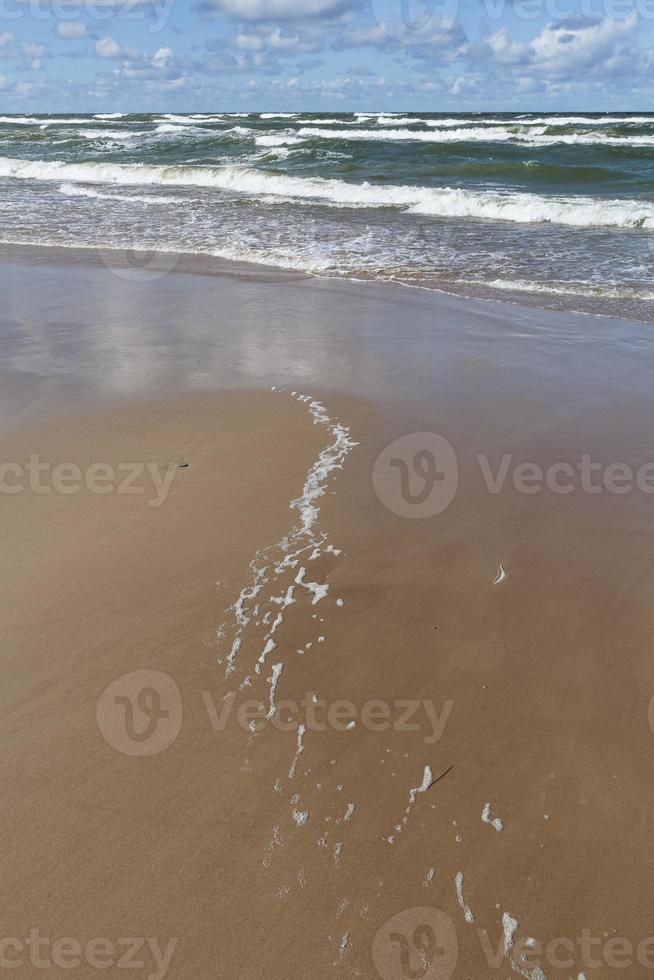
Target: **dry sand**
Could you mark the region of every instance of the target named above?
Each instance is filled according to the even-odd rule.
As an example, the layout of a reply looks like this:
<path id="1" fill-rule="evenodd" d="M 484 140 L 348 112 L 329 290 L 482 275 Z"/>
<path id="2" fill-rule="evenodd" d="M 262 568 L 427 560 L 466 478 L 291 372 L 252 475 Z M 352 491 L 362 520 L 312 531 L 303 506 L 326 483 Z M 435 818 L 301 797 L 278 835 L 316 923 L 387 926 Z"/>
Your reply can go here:
<path id="1" fill-rule="evenodd" d="M 149 462 L 174 473 L 170 493 L 158 508 L 147 494 L 0 494 L 3 687 L 2 891 L 4 936 L 92 939 L 146 939 L 131 972 L 115 963 L 103 975 L 317 980 L 335 976 L 502 979 L 512 975 L 641 979 L 652 974 L 654 944 L 634 952 L 654 931 L 649 911 L 654 739 L 647 720 L 654 679 L 652 653 L 651 494 L 488 492 L 474 454 L 486 453 L 495 469 L 503 453 L 544 466 L 581 457 L 640 466 L 653 458 L 650 381 L 654 350 L 646 328 L 580 317 L 564 318 L 391 288 L 260 279 L 250 270 L 230 270 L 230 277 L 172 274 L 153 284 L 126 285 L 105 269 L 30 256 L 0 265 L 0 291 L 7 311 L 2 352 L 3 460 L 91 463 Z M 413 431 L 446 435 L 459 457 L 458 493 L 446 511 L 421 520 L 383 506 L 398 499 L 390 466 L 376 495 L 371 474 L 378 454 L 390 441 Z M 242 608 L 252 618 L 241 633 L 231 606 L 251 579 L 256 552 L 283 540 L 299 519 L 289 507 L 331 435 L 290 392 L 316 395 L 359 443 L 327 477 L 313 546 L 275 575 L 285 544 L 255 562 L 270 579 Z M 121 752 L 105 738 L 108 717 L 128 717 L 104 690 L 127 673 L 165 671 L 177 684 L 184 717 L 162 687 L 171 744 L 148 756 L 116 726 Z M 89 954 L 79 967 L 36 966 L 25 946 L 4 945 L 5 956 L 23 961 L 15 976 L 96 976 Z M 249 698 L 270 706 L 281 711 L 255 736 L 236 714 Z M 520 938 L 565 939 L 539 957 L 543 973 L 517 960 Z M 280 608 L 284 616 L 260 674 L 255 669 Z M 373 698 L 387 706 L 388 725 L 363 710 Z M 330 586 L 318 603 L 301 582 Z M 226 661 L 236 635 L 243 639 L 230 673 Z M 325 707 L 349 702 L 325 727 Z M 481 820 L 486 803 L 503 828 Z M 158 970 L 158 947 L 172 955 Z M 279 604 L 292 584 L 294 604 Z"/>

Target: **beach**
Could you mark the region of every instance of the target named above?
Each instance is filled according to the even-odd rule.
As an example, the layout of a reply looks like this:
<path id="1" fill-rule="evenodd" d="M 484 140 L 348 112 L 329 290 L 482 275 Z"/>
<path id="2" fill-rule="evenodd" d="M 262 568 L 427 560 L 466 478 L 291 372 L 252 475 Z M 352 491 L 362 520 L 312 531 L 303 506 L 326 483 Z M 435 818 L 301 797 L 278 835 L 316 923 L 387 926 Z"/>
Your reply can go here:
<path id="1" fill-rule="evenodd" d="M 0 255 L 0 417 L 3 435 L 1 616 L 4 663 L 1 831 L 7 848 L 0 877 L 5 909 L 3 954 L 19 976 L 113 975 L 159 978 L 375 978 L 635 978 L 654 969 L 654 944 L 647 900 L 652 818 L 650 699 L 654 691 L 651 651 L 652 373 L 654 344 L 648 324 L 453 295 L 392 283 L 316 278 L 306 272 L 161 252 L 139 265 L 128 252 L 4 246 Z"/>

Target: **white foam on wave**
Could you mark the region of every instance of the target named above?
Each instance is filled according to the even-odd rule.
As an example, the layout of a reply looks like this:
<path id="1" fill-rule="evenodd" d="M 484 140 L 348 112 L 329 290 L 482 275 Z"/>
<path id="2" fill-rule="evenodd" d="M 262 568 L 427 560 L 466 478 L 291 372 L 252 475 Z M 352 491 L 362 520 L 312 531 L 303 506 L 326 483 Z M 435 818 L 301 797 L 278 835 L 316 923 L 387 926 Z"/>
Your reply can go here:
<path id="1" fill-rule="evenodd" d="M 92 129 L 88 130 L 79 130 L 77 135 L 89 140 L 102 139 L 106 139 L 122 141 L 132 140 L 137 135 L 134 131 L 122 130 L 100 129 Z"/>
<path id="2" fill-rule="evenodd" d="M 319 498 L 324 495 L 327 479 L 336 470 L 341 468 L 346 457 L 356 444 L 350 437 L 349 429 L 329 416 L 323 404 L 308 396 L 294 394 L 295 398 L 306 405 L 314 424 L 327 426 L 333 440 L 319 455 L 307 474 L 301 495 L 290 502 L 290 508 L 298 513 L 299 521 L 280 541 L 258 553 L 250 563 L 250 579 L 231 608 L 234 614 L 232 649 L 227 659 L 226 674 L 232 673 L 236 668 L 237 658 L 241 650 L 244 634 L 252 619 L 251 605 L 254 600 L 258 601 L 264 586 L 279 579 L 290 570 L 295 570 L 303 553 L 321 551 L 325 544 L 326 535 L 315 533 L 320 513 Z M 294 586 L 301 586 L 313 595 L 313 604 L 317 604 L 327 593 L 329 585 L 303 581 L 305 569 L 301 569 L 282 595 L 271 595 L 269 601 L 271 609 L 276 606 L 275 622 L 264 638 L 264 646 L 254 669 L 259 674 L 268 656 L 277 645 L 272 636 L 283 623 L 285 608 L 295 605 Z M 225 636 L 221 628 L 220 637 Z"/>
<path id="3" fill-rule="evenodd" d="M 39 118 L 31 116 L 0 116 L 0 124 L 8 124 L 38 126 L 42 128 L 59 125 L 75 125 L 92 124 L 94 120 L 90 118 L 71 117 L 65 118 Z"/>
<path id="4" fill-rule="evenodd" d="M 489 125 L 485 127 L 422 130 L 400 129 L 381 129 L 323 130 L 312 127 L 301 127 L 296 134 L 306 137 L 340 140 L 424 142 L 444 143 L 457 142 L 515 142 L 531 146 L 562 144 L 588 144 L 637 147 L 654 145 L 654 135 L 608 136 L 601 133 L 582 133 L 549 135 L 545 133 L 546 126 L 541 127 L 541 132 L 533 131 L 521 132 L 513 125 Z"/>
<path id="5" fill-rule="evenodd" d="M 290 148 L 281 146 L 279 147 L 271 147 L 262 151 L 261 153 L 257 155 L 259 159 L 268 159 L 283 160 L 289 157 L 294 151 Z"/>
<path id="6" fill-rule="evenodd" d="M 268 638 L 264 647 L 255 666 L 255 670 L 258 674 L 261 670 L 261 667 L 264 665 L 269 654 L 275 650 L 277 646 L 276 642 L 270 638 Z"/>
<path id="7" fill-rule="evenodd" d="M 25 160 L 0 156 L 0 177 L 19 179 L 116 185 L 193 186 L 258 196 L 281 196 L 321 203 L 362 207 L 402 207 L 412 213 L 440 217 L 461 217 L 500 220 L 519 223 L 551 223 L 574 226 L 654 229 L 654 204 L 645 201 L 595 198 L 584 196 L 542 196 L 526 192 L 465 190 L 458 188 L 436 188 L 405 185 L 374 185 L 367 182 L 350 183 L 334 178 L 309 178 L 267 173 L 244 167 L 163 166 L 93 162 L 71 164 L 60 161 Z"/>
<path id="8" fill-rule="evenodd" d="M 483 822 L 492 826 L 496 832 L 501 832 L 504 827 L 503 822 L 500 817 L 492 817 L 491 807 L 491 803 L 486 803 L 483 808 L 481 818 Z"/>
<path id="9" fill-rule="evenodd" d="M 295 579 L 296 584 L 303 587 L 312 594 L 312 605 L 315 605 L 328 595 L 329 586 L 327 583 L 304 582 L 304 576 L 306 573 L 306 569 L 301 567 Z"/>
<path id="10" fill-rule="evenodd" d="M 63 195 L 71 197 L 81 197 L 101 200 L 131 203 L 156 204 L 168 204 L 182 202 L 190 203 L 196 199 L 189 197 L 168 196 L 152 194 L 144 195 L 134 194 L 104 193 L 93 188 L 67 183 L 63 183 L 58 189 Z"/>
<path id="11" fill-rule="evenodd" d="M 248 135 L 249 131 L 240 127 L 233 127 L 229 129 L 215 130 L 210 130 L 202 127 L 201 122 L 187 121 L 186 123 L 170 122 L 159 123 L 153 132 L 157 135 L 174 135 L 182 137 L 193 137 L 205 139 L 210 138 L 220 138 L 229 133 L 243 134 Z M 140 135 L 147 136 L 152 135 L 152 133 L 147 132 Z"/>
<path id="12" fill-rule="evenodd" d="M 357 119 L 352 120 L 331 118 L 324 118 L 318 117 L 314 118 L 308 117 L 297 121 L 303 125 L 342 125 L 355 126 L 360 124 Z"/>
<path id="13" fill-rule="evenodd" d="M 298 725 L 296 740 L 296 751 L 290 766 L 288 775 L 290 779 L 294 778 L 296 773 L 297 765 L 300 756 L 304 750 L 304 737 L 306 733 L 306 727 L 303 723 Z"/>
<path id="14" fill-rule="evenodd" d="M 275 699 L 278 683 L 284 668 L 283 663 L 275 663 L 272 668 L 272 673 L 267 682 L 270 684 L 269 699 L 269 709 L 266 717 L 269 720 L 274 717 L 276 710 L 276 706 Z"/>
<path id="15" fill-rule="evenodd" d="M 409 796 L 411 804 L 415 803 L 416 798 L 418 793 L 423 793 L 428 790 L 433 781 L 433 775 L 430 766 L 426 765 L 423 772 L 423 777 L 421 785 L 411 790 Z"/>
<path id="16" fill-rule="evenodd" d="M 182 125 L 187 124 L 191 124 L 195 122 L 218 122 L 222 121 L 226 118 L 226 114 L 206 114 L 202 113 L 182 114 L 166 113 L 158 118 L 170 122 L 177 123 Z"/>
<path id="17" fill-rule="evenodd" d="M 522 192 L 500 191 L 475 191 L 451 188 L 437 189 L 427 188 L 422 200 L 408 208 L 409 212 L 440 217 L 468 217 L 507 221 L 517 223 L 549 223 L 569 226 L 590 227 L 606 227 L 654 229 L 654 206 L 652 202 L 621 199 L 607 199 L 582 196 L 548 196 Z"/>
<path id="18" fill-rule="evenodd" d="M 514 946 L 515 940 L 515 935 L 519 926 L 519 922 L 508 913 L 504 911 L 502 918 L 503 932 L 504 952 L 507 957 L 509 956 Z"/>
<path id="19" fill-rule="evenodd" d="M 157 119 L 152 120 L 163 124 L 169 123 L 176 124 L 183 126 L 186 125 L 192 125 L 193 121 L 189 115 L 181 115 L 169 113 L 168 114 L 164 114 Z"/>
<path id="20" fill-rule="evenodd" d="M 255 135 L 253 131 L 249 131 L 247 135 L 254 136 L 256 145 L 264 147 L 283 147 L 295 145 L 304 142 L 300 137 L 281 134 L 278 135 L 272 134 Z"/>
<path id="21" fill-rule="evenodd" d="M 600 126 L 626 124 L 654 125 L 654 116 L 627 116 L 623 117 L 615 116 L 592 117 L 588 116 L 553 116 L 537 117 L 517 116 L 521 125 L 545 125 L 549 126 L 560 125 L 595 125 Z"/>
<path id="22" fill-rule="evenodd" d="M 593 133 L 559 134 L 555 135 L 543 134 L 537 134 L 532 139 L 517 137 L 520 142 L 529 142 L 535 146 L 541 146 L 562 144 L 571 145 L 588 145 L 622 147 L 648 147 L 654 145 L 654 136 L 649 134 L 629 136 L 610 136 L 600 133 Z"/>
<path id="23" fill-rule="evenodd" d="M 457 899 L 463 911 L 466 923 L 471 924 L 475 922 L 475 915 L 465 901 L 463 892 L 464 880 L 464 873 L 460 871 L 455 874 L 455 883 Z"/>
<path id="24" fill-rule="evenodd" d="M 451 117 L 415 120 L 422 122 L 431 127 L 463 127 L 467 126 L 482 127 L 517 125 L 522 127 L 537 126 L 541 127 L 579 125 L 604 127 L 610 125 L 631 124 L 650 125 L 654 126 L 654 117 L 636 116 L 627 117 L 607 116 L 599 118 L 586 116 L 571 116 L 567 117 L 547 116 L 530 116 L 522 115 L 508 121 L 492 117 L 486 118 L 481 118 L 477 116 L 467 119 L 462 117 Z M 395 125 L 402 124 L 403 120 L 393 120 Z"/>
<path id="25" fill-rule="evenodd" d="M 127 115 L 126 113 L 116 112 L 114 113 L 99 113 L 95 114 L 93 118 L 103 120 L 109 120 L 123 118 Z"/>
<path id="26" fill-rule="evenodd" d="M 405 117 L 397 117 L 387 114 L 379 116 L 376 121 L 378 125 L 386 125 L 390 122 L 397 126 L 405 126 L 417 124 L 421 124 L 425 121 L 418 117 L 413 117 L 409 116 Z"/>
<path id="27" fill-rule="evenodd" d="M 175 134 L 182 135 L 196 129 L 195 125 L 188 123 L 180 123 L 168 122 L 158 124 L 154 132 L 160 134 Z"/>
<path id="28" fill-rule="evenodd" d="M 507 139 L 514 135 L 506 126 L 497 126 L 489 129 L 464 129 L 442 132 L 388 128 L 373 129 L 323 130 L 311 127 L 302 127 L 296 132 L 301 136 L 317 138 L 332 139 L 393 142 L 391 141 L 416 142 L 450 142 L 475 140 L 484 141 Z M 400 120 L 394 120 L 396 125 Z"/>
<path id="29" fill-rule="evenodd" d="M 512 955 L 515 945 L 516 935 L 520 926 L 518 920 L 507 912 L 504 912 L 502 916 L 503 942 L 503 953 L 509 960 L 512 970 L 528 980 L 547 980 L 547 976 L 540 965 L 529 968 L 523 967 Z M 536 946 L 536 940 L 532 938 L 527 938 L 523 944 L 530 949 Z M 578 980 L 586 980 L 583 973 L 579 975 Z"/>
<path id="30" fill-rule="evenodd" d="M 429 789 L 433 782 L 433 775 L 430 765 L 425 765 L 424 767 L 422 780 L 419 786 L 409 790 L 409 805 L 405 808 L 404 815 L 401 820 L 395 827 L 396 834 L 401 834 L 405 829 L 418 795 L 424 793 Z M 386 838 L 388 843 L 394 844 L 396 840 L 396 835 L 392 834 Z"/>
<path id="31" fill-rule="evenodd" d="M 485 282 L 461 280 L 462 284 L 490 286 L 495 289 L 510 291 L 572 296 L 582 296 L 590 298 L 627 300 L 633 299 L 650 301 L 654 299 L 654 291 L 633 290 L 628 287 L 611 286 L 607 284 L 595 285 L 580 283 L 572 283 L 568 285 L 561 283 L 542 283 L 524 280 L 504 280 L 496 279 Z"/>

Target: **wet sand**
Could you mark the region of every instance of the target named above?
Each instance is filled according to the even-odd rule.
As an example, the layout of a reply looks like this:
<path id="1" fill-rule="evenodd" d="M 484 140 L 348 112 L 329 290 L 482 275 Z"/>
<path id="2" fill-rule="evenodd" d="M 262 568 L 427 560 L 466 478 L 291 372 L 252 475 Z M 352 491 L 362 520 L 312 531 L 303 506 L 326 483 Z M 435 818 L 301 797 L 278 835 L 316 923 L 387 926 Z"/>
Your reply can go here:
<path id="1" fill-rule="evenodd" d="M 145 941 L 130 976 L 281 978 L 374 977 L 480 978 L 530 974 L 537 959 L 546 977 L 648 977 L 654 965 L 653 944 L 635 951 L 654 931 L 649 912 L 654 739 L 647 720 L 652 692 L 652 494 L 587 491 L 576 474 L 572 493 L 519 491 L 512 478 L 520 463 L 577 465 L 585 453 L 602 465 L 593 487 L 615 461 L 637 468 L 653 460 L 650 328 L 617 321 L 533 311 L 390 286 L 333 283 L 248 267 L 179 268 L 151 281 L 126 281 L 90 256 L 45 250 L 6 256 L 0 264 L 0 400 L 4 461 L 24 462 L 30 455 L 80 466 L 140 461 L 174 474 L 165 500 L 152 508 L 154 485 L 143 476 L 144 493 L 1 493 L 3 702 L 2 888 L 6 937 L 92 938 L 152 937 L 172 957 L 157 970 L 155 954 Z M 112 746 L 106 715 L 97 706 L 108 684 L 141 669 L 165 672 L 178 686 L 183 715 L 178 731 L 174 696 L 163 729 L 172 744 L 146 756 Z M 414 516 L 423 481 L 412 475 L 408 500 L 397 491 L 401 466 L 374 463 L 393 439 L 427 431 L 447 438 L 457 456 L 458 484 L 450 505 L 429 517 Z M 303 511 L 289 508 L 333 435 L 292 392 L 312 395 L 357 443 L 325 477 L 318 520 L 307 537 L 284 543 Z M 95 976 L 94 965 L 38 967 L 13 945 L 5 955 L 23 958 L 16 976 Z M 249 699 L 280 711 L 255 735 L 236 713 Z M 489 493 L 478 455 L 497 473 L 503 454 L 511 455 L 503 490 Z M 533 937 L 546 951 L 521 962 L 519 940 Z M 229 610 L 264 566 L 262 591 Z M 410 439 L 407 463 L 426 445 Z M 447 492 L 451 473 L 433 491 Z"/>

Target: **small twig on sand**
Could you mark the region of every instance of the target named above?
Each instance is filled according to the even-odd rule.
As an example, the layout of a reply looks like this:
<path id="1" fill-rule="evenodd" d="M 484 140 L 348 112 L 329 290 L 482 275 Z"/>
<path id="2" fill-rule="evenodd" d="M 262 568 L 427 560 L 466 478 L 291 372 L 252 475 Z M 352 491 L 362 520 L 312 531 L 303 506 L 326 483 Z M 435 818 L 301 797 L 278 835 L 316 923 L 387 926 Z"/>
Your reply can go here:
<path id="1" fill-rule="evenodd" d="M 453 768 L 453 765 L 452 765 L 439 776 L 431 782 L 427 788 L 427 791 L 432 788 L 435 784 L 445 777 Z"/>

